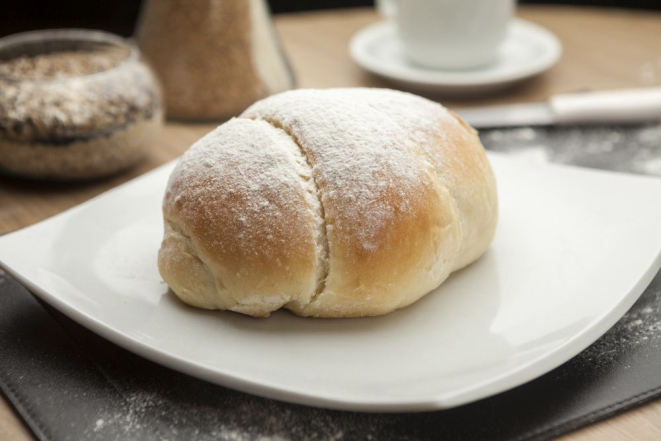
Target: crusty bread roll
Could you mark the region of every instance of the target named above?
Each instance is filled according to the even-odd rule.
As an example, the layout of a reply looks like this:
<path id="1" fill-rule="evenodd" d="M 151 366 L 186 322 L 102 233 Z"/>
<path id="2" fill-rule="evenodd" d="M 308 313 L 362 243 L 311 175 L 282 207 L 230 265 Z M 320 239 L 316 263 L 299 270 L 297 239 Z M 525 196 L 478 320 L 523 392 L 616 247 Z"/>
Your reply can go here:
<path id="1" fill-rule="evenodd" d="M 332 89 L 289 91 L 255 103 L 240 116 L 225 123 L 194 144 L 180 160 L 170 178 L 164 201 L 165 236 L 159 254 L 159 271 L 166 282 L 185 303 L 202 308 L 228 310 L 261 317 L 283 307 L 299 315 L 321 317 L 356 317 L 381 315 L 409 305 L 440 285 L 451 272 L 472 263 L 486 250 L 494 236 L 498 210 L 494 177 L 475 130 L 439 104 L 410 94 L 382 89 Z"/>

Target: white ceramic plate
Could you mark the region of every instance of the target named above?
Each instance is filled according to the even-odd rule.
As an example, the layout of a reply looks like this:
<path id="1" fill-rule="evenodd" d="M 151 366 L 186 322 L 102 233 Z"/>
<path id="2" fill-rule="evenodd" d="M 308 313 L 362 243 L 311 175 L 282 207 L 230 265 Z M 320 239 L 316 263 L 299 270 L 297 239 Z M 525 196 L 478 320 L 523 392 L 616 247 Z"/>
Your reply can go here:
<path id="1" fill-rule="evenodd" d="M 121 346 L 163 365 L 225 386 L 286 401 L 334 408 L 369 411 L 414 411 L 453 407 L 512 388 L 551 370 L 581 351 L 611 327 L 637 299 L 661 265 L 661 180 L 548 165 L 534 165 L 491 154 L 500 193 L 501 218 L 495 242 L 484 258 L 452 277 L 436 291 L 409 307 L 385 317 L 357 319 L 303 319 L 282 311 L 266 319 L 256 319 L 233 313 L 204 311 L 185 306 L 168 289 L 157 273 L 156 258 L 162 232 L 160 202 L 172 163 L 42 223 L 0 238 L 0 259 L 3 267 L 40 297 L 85 326 Z"/>
<path id="2" fill-rule="evenodd" d="M 496 63 L 479 69 L 469 70 L 436 70 L 417 66 L 408 61 L 401 42 L 398 37 L 395 22 L 384 21 L 369 26 L 358 32 L 352 39 L 349 49 L 353 60 L 366 70 L 414 90 L 459 95 L 470 95 L 499 89 L 548 70 L 559 60 L 562 52 L 561 44 L 551 32 L 533 23 L 519 19 L 513 19 L 499 53 L 499 58 Z"/>

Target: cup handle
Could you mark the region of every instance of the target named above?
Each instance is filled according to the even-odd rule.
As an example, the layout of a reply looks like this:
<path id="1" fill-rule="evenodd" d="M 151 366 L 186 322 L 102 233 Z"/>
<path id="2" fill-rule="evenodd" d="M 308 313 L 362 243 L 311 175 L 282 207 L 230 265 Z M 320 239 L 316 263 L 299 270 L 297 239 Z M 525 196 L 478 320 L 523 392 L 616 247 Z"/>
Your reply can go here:
<path id="1" fill-rule="evenodd" d="M 387 18 L 391 19 L 396 17 L 398 8 L 397 7 L 397 0 L 377 0 L 377 9 L 381 15 Z"/>

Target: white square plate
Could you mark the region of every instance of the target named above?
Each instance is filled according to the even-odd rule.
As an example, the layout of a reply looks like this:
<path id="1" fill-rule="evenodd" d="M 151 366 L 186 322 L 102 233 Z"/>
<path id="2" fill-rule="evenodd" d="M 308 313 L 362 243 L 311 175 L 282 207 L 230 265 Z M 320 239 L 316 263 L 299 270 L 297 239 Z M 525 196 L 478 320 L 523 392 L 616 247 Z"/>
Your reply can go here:
<path id="1" fill-rule="evenodd" d="M 384 317 L 356 319 L 304 319 L 282 311 L 266 319 L 256 319 L 229 312 L 209 312 L 185 306 L 172 294 L 157 272 L 156 258 L 162 234 L 161 199 L 173 163 L 160 168 L 51 219 L 0 238 L 0 262 L 5 269 L 45 301 L 93 331 L 139 355 L 188 374 L 246 392 L 304 404 L 363 411 L 410 411 L 446 408 L 473 401 L 522 384 L 558 366 L 592 343 L 615 323 L 637 299 L 661 266 L 661 180 L 657 179 L 547 165 L 533 165 L 491 153 L 499 189 L 501 218 L 495 242 L 481 260 L 451 277 L 441 287 L 412 306 Z"/>

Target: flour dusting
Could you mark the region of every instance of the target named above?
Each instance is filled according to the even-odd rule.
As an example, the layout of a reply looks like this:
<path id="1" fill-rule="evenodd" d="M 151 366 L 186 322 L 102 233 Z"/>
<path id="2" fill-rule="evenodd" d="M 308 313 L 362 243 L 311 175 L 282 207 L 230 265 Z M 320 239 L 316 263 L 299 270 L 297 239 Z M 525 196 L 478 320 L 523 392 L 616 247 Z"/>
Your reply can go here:
<path id="1" fill-rule="evenodd" d="M 488 130 L 481 134 L 481 139 L 488 150 L 504 152 L 532 162 L 548 162 L 575 165 L 606 170 L 661 176 L 661 124 L 643 124 L 645 125 L 615 126 L 552 127 L 534 129 L 527 127 L 521 128 Z"/>
<path id="2" fill-rule="evenodd" d="M 405 98 L 413 96 L 388 91 L 361 89 L 335 89 L 331 90 L 299 90 L 280 94 L 255 103 L 241 117 L 265 120 L 282 127 L 297 140 L 297 144 L 303 149 L 312 167 L 313 174 L 320 190 L 322 204 L 326 209 L 326 223 L 330 228 L 352 238 L 365 252 L 377 252 L 385 230 L 394 219 L 410 212 L 412 204 L 424 196 L 426 188 L 432 185 L 409 133 L 402 125 L 387 123 L 392 115 L 404 113 L 404 109 L 415 109 Z M 379 98 L 379 94 L 398 97 L 391 103 Z M 437 115 L 442 109 L 441 105 L 429 103 Z M 428 102 L 415 96 L 415 105 Z M 430 124 L 428 130 L 438 131 Z"/>
<path id="3" fill-rule="evenodd" d="M 611 365 L 631 353 L 640 349 L 649 350 L 661 350 L 661 273 L 659 273 L 647 289 L 641 298 L 619 321 L 613 328 L 590 347 L 577 356 L 577 361 L 607 370 Z"/>

